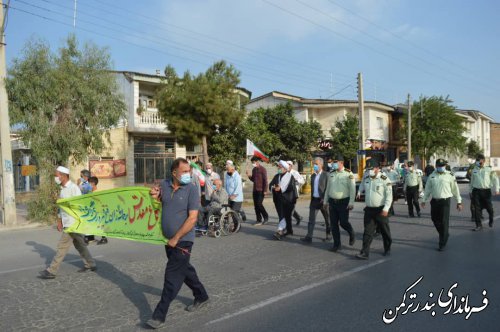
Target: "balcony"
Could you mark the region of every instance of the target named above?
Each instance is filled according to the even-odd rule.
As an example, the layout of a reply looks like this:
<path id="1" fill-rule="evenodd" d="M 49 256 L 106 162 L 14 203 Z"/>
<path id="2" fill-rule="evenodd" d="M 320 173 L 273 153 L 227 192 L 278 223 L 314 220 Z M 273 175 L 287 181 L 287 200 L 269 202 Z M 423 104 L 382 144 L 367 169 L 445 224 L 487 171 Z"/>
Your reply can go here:
<path id="1" fill-rule="evenodd" d="M 154 109 L 148 108 L 147 111 L 143 112 L 139 115 L 139 120 L 138 124 L 141 125 L 162 125 L 162 122 L 160 117 L 156 109 Z"/>
<path id="2" fill-rule="evenodd" d="M 162 134 L 169 133 L 165 124 L 161 120 L 160 116 L 156 108 L 147 108 L 139 114 L 135 113 L 134 116 L 133 123 L 129 123 L 129 132 L 146 133 L 160 133 Z"/>

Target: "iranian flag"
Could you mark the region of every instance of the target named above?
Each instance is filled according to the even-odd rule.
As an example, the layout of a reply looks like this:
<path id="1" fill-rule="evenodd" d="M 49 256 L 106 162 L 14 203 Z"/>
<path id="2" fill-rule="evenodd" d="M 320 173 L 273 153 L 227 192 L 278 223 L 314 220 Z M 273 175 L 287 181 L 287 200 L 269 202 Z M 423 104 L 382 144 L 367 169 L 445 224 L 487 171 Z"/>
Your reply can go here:
<path id="1" fill-rule="evenodd" d="M 191 161 L 190 163 L 190 167 L 191 165 L 193 171 L 193 175 L 197 176 L 199 180 L 200 184 L 200 186 L 204 186 L 205 182 L 205 173 L 199 166 L 199 165 L 194 162 Z"/>
<path id="2" fill-rule="evenodd" d="M 269 160 L 268 156 L 263 153 L 254 143 L 247 139 L 246 152 L 247 158 L 248 156 L 252 157 L 255 156 L 266 162 L 270 161 Z"/>

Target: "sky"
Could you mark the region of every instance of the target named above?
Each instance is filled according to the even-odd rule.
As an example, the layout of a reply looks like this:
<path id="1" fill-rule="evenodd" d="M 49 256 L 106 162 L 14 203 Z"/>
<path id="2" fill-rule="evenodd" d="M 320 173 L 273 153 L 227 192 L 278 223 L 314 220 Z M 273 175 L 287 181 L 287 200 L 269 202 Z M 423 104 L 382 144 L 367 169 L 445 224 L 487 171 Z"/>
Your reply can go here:
<path id="1" fill-rule="evenodd" d="M 217 60 L 225 60 L 241 72 L 241 86 L 251 91 L 254 98 L 272 91 L 278 91 L 306 98 L 357 99 L 356 79 L 359 72 L 363 77 L 364 99 L 393 105 L 406 102 L 408 93 L 414 101 L 423 96 L 449 96 L 456 108 L 481 111 L 500 123 L 500 104 L 497 100 L 500 90 L 500 21 L 497 16 L 500 11 L 500 1 L 492 0 L 284 0 L 120 0 L 76 0 L 76 21 L 74 13 L 75 0 L 11 0 L 6 29 L 7 67 L 16 58 L 22 58 L 26 43 L 34 39 L 42 39 L 56 51 L 73 32 L 81 43 L 88 42 L 108 48 L 115 70 L 154 74 L 171 64 L 180 75 L 188 70 L 194 74 L 204 71 Z"/>

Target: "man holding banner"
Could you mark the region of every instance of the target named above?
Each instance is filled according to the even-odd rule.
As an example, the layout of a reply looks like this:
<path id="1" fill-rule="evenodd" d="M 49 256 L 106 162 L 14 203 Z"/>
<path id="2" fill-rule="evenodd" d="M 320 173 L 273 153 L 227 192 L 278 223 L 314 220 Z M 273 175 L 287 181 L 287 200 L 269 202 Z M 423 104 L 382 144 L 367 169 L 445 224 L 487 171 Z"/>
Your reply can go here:
<path id="1" fill-rule="evenodd" d="M 84 267 L 78 271 L 81 272 L 86 272 L 87 270 L 96 271 L 96 265 L 94 260 L 90 254 L 84 241 L 84 236 L 81 234 L 70 232 L 62 232 L 62 234 L 58 244 L 56 254 L 48 268 L 39 272 L 39 277 L 42 279 L 54 279 L 61 264 L 72 243 L 77 250 L 84 261 Z M 69 176 L 70 172 L 68 168 L 61 166 L 56 169 L 54 181 L 61 186 L 60 198 L 68 198 L 81 195 L 81 192 L 78 186 L 74 183 L 70 181 Z M 74 218 L 64 211 L 60 211 L 58 218 L 57 228 L 59 232 L 65 230 L 77 221 Z"/>
<path id="2" fill-rule="evenodd" d="M 194 268 L 189 261 L 195 235 L 194 227 L 196 223 L 200 204 L 200 198 L 196 187 L 191 181 L 191 170 L 189 162 L 183 158 L 176 158 L 171 167 L 172 179 L 164 180 L 159 187 L 151 188 L 150 195 L 162 204 L 161 223 L 163 234 L 168 240 L 165 250 L 168 258 L 165 273 L 164 286 L 160 300 L 153 313 L 152 318 L 148 320 L 146 324 L 154 329 L 160 328 L 164 325 L 170 303 L 174 300 L 184 282 L 192 290 L 194 297 L 194 303 L 186 307 L 186 311 L 194 311 L 201 308 L 209 301 L 209 297 Z"/>

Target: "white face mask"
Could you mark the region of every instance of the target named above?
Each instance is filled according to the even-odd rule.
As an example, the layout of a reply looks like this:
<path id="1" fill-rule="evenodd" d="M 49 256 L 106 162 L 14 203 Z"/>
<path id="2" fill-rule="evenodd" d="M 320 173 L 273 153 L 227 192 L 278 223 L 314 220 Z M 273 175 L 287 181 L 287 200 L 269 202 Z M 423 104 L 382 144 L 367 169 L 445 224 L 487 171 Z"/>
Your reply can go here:
<path id="1" fill-rule="evenodd" d="M 254 168 L 258 166 L 257 165 L 256 163 L 252 163 L 252 165 Z"/>
<path id="2" fill-rule="evenodd" d="M 414 169 L 412 165 L 411 167 L 408 168 L 410 169 L 408 170 L 413 171 L 413 170 Z"/>
<path id="3" fill-rule="evenodd" d="M 372 169 L 370 170 L 369 171 L 369 176 L 371 177 L 375 177 L 376 175 L 375 171 Z"/>
<path id="4" fill-rule="evenodd" d="M 56 176 L 55 178 L 54 176 L 54 179 L 56 183 L 56 184 L 60 185 L 61 184 L 61 180 Z"/>
<path id="5" fill-rule="evenodd" d="M 206 170 L 207 174 L 211 175 L 210 174 L 212 173 L 212 169 L 208 169 Z"/>

